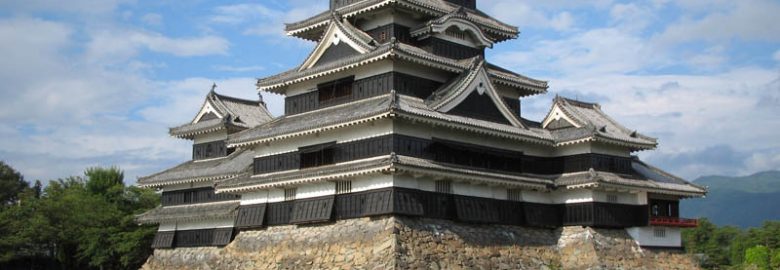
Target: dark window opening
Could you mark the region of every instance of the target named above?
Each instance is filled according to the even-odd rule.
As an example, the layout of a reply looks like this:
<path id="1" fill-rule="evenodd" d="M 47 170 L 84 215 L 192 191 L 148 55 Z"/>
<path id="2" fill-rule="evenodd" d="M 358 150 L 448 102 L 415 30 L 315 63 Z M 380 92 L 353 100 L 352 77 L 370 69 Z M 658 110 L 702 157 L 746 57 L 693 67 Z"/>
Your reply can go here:
<path id="1" fill-rule="evenodd" d="M 352 85 L 355 77 L 349 77 L 347 78 L 341 79 L 331 82 L 319 85 L 318 86 L 318 100 L 320 104 L 335 103 L 342 101 L 349 100 L 352 94 Z"/>
<path id="2" fill-rule="evenodd" d="M 328 143 L 301 148 L 299 149 L 300 157 L 300 169 L 327 165 L 335 163 L 334 153 L 335 153 L 334 148 L 335 142 Z"/>
<path id="3" fill-rule="evenodd" d="M 649 202 L 651 211 L 650 212 L 651 216 L 656 217 L 679 217 L 679 202 L 670 200 L 657 200 L 651 199 Z"/>

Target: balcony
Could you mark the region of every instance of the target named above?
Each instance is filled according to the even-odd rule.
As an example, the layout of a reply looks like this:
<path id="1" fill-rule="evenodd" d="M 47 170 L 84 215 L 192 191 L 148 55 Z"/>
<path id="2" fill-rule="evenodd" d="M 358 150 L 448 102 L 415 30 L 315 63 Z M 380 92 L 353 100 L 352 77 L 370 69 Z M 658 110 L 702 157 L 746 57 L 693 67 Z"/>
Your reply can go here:
<path id="1" fill-rule="evenodd" d="M 653 226 L 681 227 L 687 228 L 692 227 L 698 227 L 698 219 L 691 219 L 672 217 L 650 217 L 650 225 Z"/>

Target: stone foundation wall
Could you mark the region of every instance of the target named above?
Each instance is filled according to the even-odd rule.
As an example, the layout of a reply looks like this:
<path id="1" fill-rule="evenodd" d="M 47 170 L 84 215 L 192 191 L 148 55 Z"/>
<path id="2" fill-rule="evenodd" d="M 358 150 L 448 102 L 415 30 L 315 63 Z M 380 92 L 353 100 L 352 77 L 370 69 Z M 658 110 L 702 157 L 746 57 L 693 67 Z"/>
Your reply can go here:
<path id="1" fill-rule="evenodd" d="M 149 259 L 142 269 L 698 269 L 690 257 L 680 251 L 656 251 L 641 249 L 624 230 L 569 227 L 554 229 L 544 229 L 513 226 L 467 224 L 443 220 L 388 216 L 384 217 L 352 219 L 317 225 L 279 226 L 257 230 L 243 231 L 226 247 L 159 249 Z"/>

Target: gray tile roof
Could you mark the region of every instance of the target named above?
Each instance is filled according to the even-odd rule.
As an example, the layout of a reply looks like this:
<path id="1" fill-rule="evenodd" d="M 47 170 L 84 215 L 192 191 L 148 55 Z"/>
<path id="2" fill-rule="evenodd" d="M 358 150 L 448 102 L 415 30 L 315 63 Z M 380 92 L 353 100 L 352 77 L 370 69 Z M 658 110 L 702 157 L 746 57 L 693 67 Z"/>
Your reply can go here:
<path id="1" fill-rule="evenodd" d="M 324 28 L 329 22 L 329 18 L 333 12 L 349 17 L 392 5 L 422 13 L 434 17 L 441 17 L 455 12 L 462 7 L 440 0 L 365 0 L 357 3 L 341 7 L 334 11 L 330 10 L 326 11 L 304 20 L 294 23 L 286 24 L 285 30 L 290 34 L 303 38 L 318 41 Z M 471 21 L 478 25 L 494 39 L 499 42 L 504 40 L 516 38 L 519 33 L 517 27 L 506 24 L 495 19 L 477 10 L 465 9 L 466 17 Z"/>
<path id="2" fill-rule="evenodd" d="M 304 132 L 319 129 L 326 128 L 330 126 L 341 124 L 387 113 L 390 111 L 391 101 L 388 95 L 366 99 L 313 111 L 300 114 L 281 116 L 267 123 L 248 130 L 243 131 L 230 135 L 227 142 L 230 146 L 247 144 L 269 139 L 278 136 L 288 135 L 299 132 Z"/>
<path id="3" fill-rule="evenodd" d="M 215 202 L 189 205 L 169 206 L 161 206 L 136 216 L 136 222 L 143 224 L 155 224 L 169 222 L 174 222 L 198 220 L 221 219 L 235 219 L 239 205 L 239 200 L 233 200 L 235 201 Z"/>
<path id="4" fill-rule="evenodd" d="M 546 93 L 548 88 L 548 82 L 531 78 L 500 67 L 493 64 L 487 63 L 487 70 L 494 82 L 508 86 L 525 90 L 528 93 L 523 93 L 524 95 L 539 94 Z"/>
<path id="5" fill-rule="evenodd" d="M 391 165 L 392 161 L 390 157 L 376 157 L 354 162 L 343 163 L 302 169 L 251 176 L 250 174 L 245 174 L 221 182 L 215 187 L 218 192 L 233 190 L 252 186 L 277 184 L 278 186 L 303 184 L 308 181 L 317 181 L 330 180 L 330 178 L 345 178 L 343 177 L 333 177 L 336 175 L 352 172 L 357 172 L 369 169 L 384 167 Z M 355 177 L 351 173 L 348 177 Z"/>
<path id="6" fill-rule="evenodd" d="M 452 178 L 524 186 L 542 189 L 553 183 L 552 178 L 500 171 L 495 171 L 476 168 L 452 164 L 447 164 L 419 158 L 391 154 L 389 155 L 369 158 L 362 160 L 309 168 L 251 176 L 250 174 L 241 175 L 221 182 L 216 186 L 217 192 L 239 192 L 257 188 L 257 189 L 282 186 L 299 185 L 311 182 L 324 181 L 354 177 L 358 175 L 373 173 L 387 172 L 392 168 L 423 173 L 433 173 L 446 174 Z"/>
<path id="7" fill-rule="evenodd" d="M 555 185 L 561 187 L 585 185 L 600 184 L 609 184 L 619 186 L 649 189 L 652 192 L 691 196 L 703 196 L 707 192 L 705 188 L 691 183 L 654 167 L 648 165 L 638 160 L 633 160 L 632 167 L 637 174 L 630 175 L 590 170 L 585 172 L 567 173 L 560 176 L 555 180 Z"/>
<path id="8" fill-rule="evenodd" d="M 608 142 L 624 143 L 640 149 L 653 149 L 657 144 L 656 139 L 628 129 L 604 113 L 598 104 L 579 101 L 556 96 L 553 102 L 555 107 L 557 105 L 567 116 L 579 124 L 582 128 L 566 128 L 554 131 L 552 133 L 556 140 L 562 142 L 575 140 L 583 138 L 592 137 L 603 139 Z"/>
<path id="9" fill-rule="evenodd" d="M 254 151 L 240 149 L 224 158 L 196 161 L 190 160 L 174 167 L 152 175 L 143 177 L 139 177 L 137 182 L 139 186 L 148 187 L 156 187 L 173 184 L 220 180 L 243 173 L 250 168 L 253 162 Z"/>
<path id="10" fill-rule="evenodd" d="M 249 128 L 269 121 L 274 118 L 267 109 L 266 106 L 259 101 L 254 101 L 241 99 L 218 94 L 213 90 L 207 94 L 204 104 L 209 102 L 216 111 L 224 117 L 220 119 L 211 119 L 193 123 L 196 119 L 190 123 L 175 127 L 169 129 L 169 133 L 173 136 L 191 139 L 194 135 L 222 129 L 228 129 L 237 130 Z"/>
<path id="11" fill-rule="evenodd" d="M 300 66 L 290 70 L 271 76 L 259 79 L 257 83 L 258 88 L 262 90 L 278 93 L 284 93 L 284 87 L 297 83 L 311 79 L 328 75 L 351 69 L 377 61 L 392 58 L 424 65 L 452 72 L 461 72 L 467 68 L 473 59 L 457 60 L 435 55 L 416 47 L 395 41 L 379 45 L 378 47 L 367 53 L 363 54 L 359 54 L 306 69 L 301 70 Z"/>

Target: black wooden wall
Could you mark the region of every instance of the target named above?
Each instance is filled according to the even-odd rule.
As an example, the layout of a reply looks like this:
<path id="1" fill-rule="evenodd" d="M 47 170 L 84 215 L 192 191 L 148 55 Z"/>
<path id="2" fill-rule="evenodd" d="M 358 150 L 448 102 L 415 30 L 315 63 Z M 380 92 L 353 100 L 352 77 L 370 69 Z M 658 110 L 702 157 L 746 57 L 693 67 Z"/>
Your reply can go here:
<path id="1" fill-rule="evenodd" d="M 373 138 L 331 145 L 334 163 L 339 163 L 390 154 L 392 152 L 401 155 L 415 157 L 453 164 L 485 169 L 511 172 L 543 174 L 556 174 L 586 171 L 592 168 L 596 170 L 627 174 L 633 173 L 631 166 L 631 158 L 589 153 L 562 157 L 537 157 L 524 155 L 522 152 L 512 151 L 440 139 L 425 139 L 397 134 L 392 134 Z M 302 167 L 300 162 L 301 157 L 299 152 L 286 153 L 256 158 L 254 162 L 254 173 L 258 174 L 297 169 Z"/>
<path id="2" fill-rule="evenodd" d="M 196 144 L 193 145 L 193 160 L 198 160 L 214 158 L 223 157 L 228 155 L 231 150 L 227 150 L 226 143 L 223 139 L 223 141 L 216 141 L 204 143 Z"/>
<path id="3" fill-rule="evenodd" d="M 380 44 L 388 42 L 394 37 L 398 42 L 409 44 L 414 44 L 414 42 L 410 35 L 410 28 L 402 25 L 394 24 L 388 24 L 366 31 L 367 35 L 368 34 L 375 40 Z"/>
<path id="4" fill-rule="evenodd" d="M 161 198 L 161 204 L 164 206 L 178 205 L 211 202 L 234 200 L 240 199 L 240 195 L 223 193 L 219 194 L 215 194 L 214 188 L 210 187 L 204 187 L 202 188 L 198 188 L 170 191 L 163 191 Z"/>
<path id="5" fill-rule="evenodd" d="M 396 72 L 390 72 L 356 80 L 352 84 L 351 94 L 347 97 L 341 98 L 337 100 L 330 100 L 327 102 L 320 102 L 320 90 L 314 90 L 306 93 L 293 96 L 289 96 L 285 98 L 285 115 L 292 115 L 319 109 L 377 96 L 388 93 L 393 90 L 400 94 L 424 98 L 440 87 L 441 83 L 407 74 Z"/>
<path id="6" fill-rule="evenodd" d="M 484 120 L 509 125 L 511 124 L 508 119 L 501 113 L 499 109 L 486 92 L 480 95 L 477 91 L 473 91 L 467 98 L 447 113 L 461 116 Z"/>

